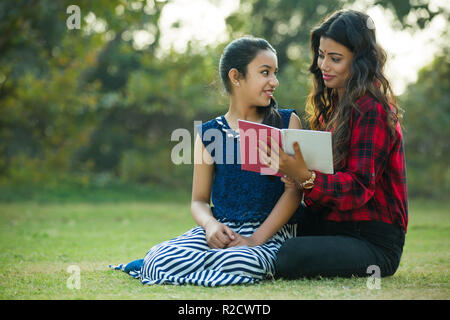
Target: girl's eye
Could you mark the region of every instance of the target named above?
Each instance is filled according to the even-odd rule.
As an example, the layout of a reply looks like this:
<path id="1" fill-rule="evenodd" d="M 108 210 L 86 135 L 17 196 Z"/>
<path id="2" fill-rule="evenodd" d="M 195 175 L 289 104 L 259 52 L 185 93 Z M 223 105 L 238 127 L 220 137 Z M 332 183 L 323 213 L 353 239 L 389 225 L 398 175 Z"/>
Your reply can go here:
<path id="1" fill-rule="evenodd" d="M 340 62 L 340 59 L 336 58 L 332 58 L 332 61 L 336 63 Z"/>
<path id="2" fill-rule="evenodd" d="M 262 74 L 267 75 L 269 75 L 269 71 L 268 70 L 264 70 L 263 72 L 262 70 Z"/>
<path id="3" fill-rule="evenodd" d="M 318 56 L 321 60 L 322 59 L 324 58 L 324 55 L 319 53 Z"/>

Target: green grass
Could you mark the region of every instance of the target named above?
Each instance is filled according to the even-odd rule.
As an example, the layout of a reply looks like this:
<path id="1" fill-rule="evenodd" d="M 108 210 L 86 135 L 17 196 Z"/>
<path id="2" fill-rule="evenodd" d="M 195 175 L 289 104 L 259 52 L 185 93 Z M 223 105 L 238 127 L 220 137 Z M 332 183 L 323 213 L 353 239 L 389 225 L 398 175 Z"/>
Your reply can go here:
<path id="1" fill-rule="evenodd" d="M 151 246 L 180 234 L 194 226 L 189 210 L 189 201 L 170 201 L 163 197 L 161 201 L 141 202 L 91 203 L 60 203 L 18 202 L 0 204 L 0 299 L 225 299 L 449 299 L 450 233 L 450 203 L 410 201 L 410 223 L 402 260 L 395 276 L 381 279 L 381 290 L 370 290 L 366 287 L 367 278 L 298 280 L 293 281 L 277 280 L 251 285 L 210 288 L 191 286 L 145 286 L 124 273 L 108 269 L 108 264 L 125 262 L 143 257 Z M 81 286 L 80 290 L 67 288 L 67 280 L 70 276 L 66 269 L 71 265 L 76 265 L 80 268 Z"/>

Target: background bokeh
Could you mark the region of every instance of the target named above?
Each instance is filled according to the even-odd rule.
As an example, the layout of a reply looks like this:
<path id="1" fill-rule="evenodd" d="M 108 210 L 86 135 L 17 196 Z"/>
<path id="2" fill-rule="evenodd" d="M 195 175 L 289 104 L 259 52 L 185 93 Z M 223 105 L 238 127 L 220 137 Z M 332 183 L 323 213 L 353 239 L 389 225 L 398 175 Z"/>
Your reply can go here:
<path id="1" fill-rule="evenodd" d="M 227 11 L 223 21 L 216 20 L 224 25 L 223 32 L 213 41 L 206 42 L 184 31 L 190 26 L 183 22 L 183 15 L 206 20 L 208 6 L 224 10 L 224 1 L 216 0 L 205 1 L 205 11 L 181 11 L 180 18 L 167 19 L 167 9 L 177 5 L 177 1 L 143 1 L 111 0 L 85 1 L 19 0 L 21 1 L 0 1 L 0 201 L 35 200 L 39 195 L 56 193 L 60 199 L 84 191 L 116 189 L 125 196 L 139 192 L 145 198 L 149 190 L 178 190 L 189 195 L 192 181 L 192 165 L 174 165 L 170 158 L 171 150 L 179 141 L 171 141 L 171 132 L 180 127 L 193 132 L 193 120 L 205 121 L 226 112 L 228 105 L 217 72 L 220 55 L 225 45 L 232 39 L 247 34 L 265 38 L 277 49 L 280 71 L 276 98 L 282 107 L 293 107 L 302 116 L 309 87 L 308 66 L 310 62 L 309 31 L 329 13 L 339 8 L 380 8 L 392 15 L 394 29 L 413 33 L 428 30 L 437 21 L 444 21 L 445 26 L 430 35 L 440 45 L 433 52 L 433 59 L 419 70 L 415 81 L 410 81 L 399 95 L 399 104 L 404 110 L 405 142 L 409 196 L 448 200 L 450 188 L 449 152 L 450 124 L 450 69 L 448 24 L 450 9 L 447 1 L 393 0 L 342 1 L 334 0 L 235 0 L 233 10 Z M 66 22 L 71 15 L 65 11 L 73 3 L 80 8 L 81 18 L 80 29 L 69 29 Z M 419 45 L 413 39 L 405 44 L 405 52 L 428 52 L 426 45 Z M 209 22 L 212 34 L 215 29 L 214 19 Z M 404 73 L 410 72 L 408 64 L 402 64 Z M 386 35 L 378 33 L 379 39 Z"/>

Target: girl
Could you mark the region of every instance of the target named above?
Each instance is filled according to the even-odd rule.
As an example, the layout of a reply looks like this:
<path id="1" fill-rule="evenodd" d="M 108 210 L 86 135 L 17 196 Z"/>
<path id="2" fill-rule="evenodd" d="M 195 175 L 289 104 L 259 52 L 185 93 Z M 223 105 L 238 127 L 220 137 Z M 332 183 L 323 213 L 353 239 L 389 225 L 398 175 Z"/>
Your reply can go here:
<path id="1" fill-rule="evenodd" d="M 276 143 L 270 156 L 272 160 L 271 167 L 290 177 L 286 181 L 295 182 L 303 187 L 304 193 L 303 217 L 299 225 L 299 237 L 288 240 L 280 249 L 277 262 L 278 277 L 290 278 L 324 276 L 365 276 L 374 272 L 376 276 L 388 276 L 394 274 L 400 262 L 408 220 L 405 162 L 402 134 L 397 106 L 388 81 L 382 72 L 386 56 L 376 41 L 373 21 L 365 14 L 351 10 L 335 12 L 310 34 L 313 59 L 310 70 L 313 75 L 313 88 L 310 94 L 307 109 L 312 129 L 332 131 L 335 174 L 325 174 L 307 169 L 298 145 L 293 145 L 297 153 L 293 156 L 286 155 L 282 150 L 276 151 Z M 268 163 L 266 148 L 261 148 L 262 160 Z"/>
<path id="2" fill-rule="evenodd" d="M 292 109 L 278 110 L 273 95 L 275 89 L 278 85 L 277 75 L 278 67 L 276 53 L 272 46 L 264 39 L 245 37 L 234 41 L 226 47 L 220 61 L 220 75 L 226 90 L 231 97 L 228 112 L 199 126 L 194 148 L 194 166 L 191 211 L 192 215 L 198 226 L 176 238 L 157 245 L 150 249 L 144 259 L 135 261 L 126 266 L 122 265 L 112 268 L 120 269 L 141 280 L 145 284 L 191 284 L 207 286 L 214 286 L 256 282 L 274 274 L 276 254 L 279 248 L 284 241 L 295 236 L 295 224 L 286 224 L 300 204 L 301 196 L 295 186 L 285 187 L 279 178 L 241 170 L 239 152 L 238 118 L 285 128 L 301 128 L 300 120 Z M 215 148 L 211 148 L 213 140 Z"/>

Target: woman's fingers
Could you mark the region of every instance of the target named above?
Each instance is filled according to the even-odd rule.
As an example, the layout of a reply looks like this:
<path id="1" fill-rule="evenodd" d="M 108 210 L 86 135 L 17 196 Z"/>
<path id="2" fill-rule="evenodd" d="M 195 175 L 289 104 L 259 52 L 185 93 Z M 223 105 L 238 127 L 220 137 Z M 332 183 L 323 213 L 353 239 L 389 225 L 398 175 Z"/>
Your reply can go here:
<path id="1" fill-rule="evenodd" d="M 270 138 L 271 148 L 270 147 L 271 156 L 273 155 L 275 157 L 279 157 L 280 153 L 283 151 L 280 147 L 279 143 L 271 136 Z"/>
<path id="2" fill-rule="evenodd" d="M 270 157 L 274 157 L 273 156 L 277 157 L 279 154 L 280 147 L 277 141 L 271 136 L 270 136 L 268 140 L 270 143 L 270 147 L 265 141 L 261 140 L 258 140 L 258 147 L 259 151 L 265 154 Z"/>
<path id="3" fill-rule="evenodd" d="M 270 160 L 266 153 L 262 151 L 259 152 L 260 162 L 263 164 L 267 166 L 271 165 L 270 164 Z"/>
<path id="4" fill-rule="evenodd" d="M 263 141 L 262 140 L 258 140 L 258 148 L 261 153 L 267 154 L 268 152 L 268 148 L 267 144 Z"/>
<path id="5" fill-rule="evenodd" d="M 279 146 L 277 142 L 271 137 L 270 136 L 271 147 L 269 148 L 265 142 L 261 140 L 259 140 L 259 154 L 260 162 L 273 170 L 278 171 L 279 167 L 279 153 L 280 151 L 278 150 Z"/>
<path id="6" fill-rule="evenodd" d="M 300 159 L 304 162 L 304 159 L 298 142 L 294 142 L 293 144 L 293 148 L 295 153 L 295 158 Z"/>

